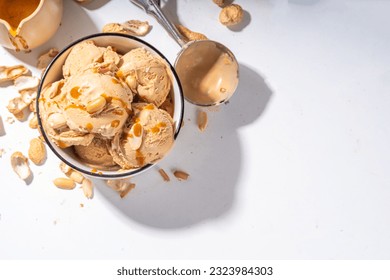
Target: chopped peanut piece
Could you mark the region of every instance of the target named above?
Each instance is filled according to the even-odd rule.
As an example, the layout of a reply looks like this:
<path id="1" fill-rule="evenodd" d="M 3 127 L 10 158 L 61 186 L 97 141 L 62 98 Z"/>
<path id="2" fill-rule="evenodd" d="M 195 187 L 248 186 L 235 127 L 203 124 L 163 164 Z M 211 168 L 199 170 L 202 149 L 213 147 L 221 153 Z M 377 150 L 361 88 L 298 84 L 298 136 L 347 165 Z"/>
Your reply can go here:
<path id="1" fill-rule="evenodd" d="M 182 180 L 187 180 L 189 176 L 189 174 L 185 172 L 180 170 L 177 170 L 173 172 L 174 175 L 177 179 Z"/>
<path id="2" fill-rule="evenodd" d="M 208 122 L 208 117 L 206 112 L 204 111 L 198 111 L 197 123 L 198 125 L 199 130 L 202 132 L 206 129 Z"/>
<path id="3" fill-rule="evenodd" d="M 167 173 L 161 168 L 158 170 L 160 174 L 164 181 L 168 182 L 169 180 L 170 182 L 170 179 Z"/>
<path id="4" fill-rule="evenodd" d="M 119 192 L 120 196 L 122 199 L 127 196 L 127 195 L 131 190 L 135 188 L 135 184 L 133 183 L 131 183 L 127 185 L 123 190 Z"/>

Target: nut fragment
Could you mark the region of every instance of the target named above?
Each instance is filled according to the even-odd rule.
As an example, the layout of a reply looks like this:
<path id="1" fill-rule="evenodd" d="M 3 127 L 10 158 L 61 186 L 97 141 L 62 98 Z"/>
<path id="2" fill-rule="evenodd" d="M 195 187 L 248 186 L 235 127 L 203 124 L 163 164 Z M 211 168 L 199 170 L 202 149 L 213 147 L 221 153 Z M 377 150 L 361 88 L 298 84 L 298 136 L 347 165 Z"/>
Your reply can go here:
<path id="1" fill-rule="evenodd" d="M 28 152 L 28 156 L 29 158 L 34 164 L 39 165 L 43 163 L 45 159 L 46 155 L 46 151 L 44 143 L 38 138 L 35 138 L 30 141 L 30 146 Z"/>
<path id="2" fill-rule="evenodd" d="M 32 76 L 20 76 L 14 80 L 14 85 L 15 87 L 19 92 L 25 90 L 30 89 L 34 89 L 38 87 L 40 80 L 39 78 Z"/>
<path id="3" fill-rule="evenodd" d="M 77 183 L 81 184 L 85 179 L 83 175 L 79 172 L 75 170 L 72 169 L 68 174 L 69 178 L 76 182 Z"/>
<path id="4" fill-rule="evenodd" d="M 121 24 L 119 23 L 109 23 L 104 26 L 102 31 L 105 33 L 108 32 L 121 33 L 136 36 L 144 36 L 150 31 L 150 27 L 151 27 L 148 22 L 149 21 L 142 22 L 144 21 L 134 20 L 130 20 Z"/>
<path id="5" fill-rule="evenodd" d="M 17 119 L 20 121 L 22 121 L 23 120 L 25 116 L 23 111 L 21 111 L 19 112 L 14 114 L 14 115 L 16 118 Z"/>
<path id="6" fill-rule="evenodd" d="M 62 162 L 60 164 L 60 168 L 61 170 L 64 174 L 75 182 L 81 184 L 86 178 L 79 172 L 73 169 L 69 166 Z"/>
<path id="7" fill-rule="evenodd" d="M 31 171 L 29 166 L 28 164 L 28 160 L 21 152 L 17 151 L 18 152 L 14 152 L 11 156 L 11 165 L 13 169 L 21 179 L 25 180 L 31 175 Z"/>
<path id="8" fill-rule="evenodd" d="M 64 178 L 60 177 L 58 178 L 56 178 L 53 182 L 55 186 L 62 189 L 69 190 L 74 189 L 76 185 L 74 181 L 68 178 Z"/>
<path id="9" fill-rule="evenodd" d="M 36 100 L 37 94 L 37 89 L 27 89 L 20 91 L 20 95 L 24 103 L 29 105 Z"/>
<path id="10" fill-rule="evenodd" d="M 199 130 L 202 132 L 206 129 L 208 122 L 208 117 L 206 112 L 200 110 L 199 112 L 198 110 L 197 122 Z"/>
<path id="11" fill-rule="evenodd" d="M 63 162 L 60 163 L 60 168 L 63 173 L 66 174 L 72 170 L 72 168 Z"/>
<path id="12" fill-rule="evenodd" d="M 51 48 L 50 50 L 43 54 L 39 56 L 38 61 L 37 68 L 40 69 L 45 69 L 56 55 L 57 55 L 59 51 L 55 48 Z"/>
<path id="13" fill-rule="evenodd" d="M 8 105 L 7 106 L 7 110 L 8 108 L 9 112 L 15 115 L 19 113 L 26 108 L 29 104 L 27 104 L 23 101 L 22 97 L 19 96 L 10 100 L 9 101 Z"/>
<path id="14" fill-rule="evenodd" d="M 100 96 L 94 100 L 91 101 L 87 104 L 86 109 L 88 113 L 93 114 L 98 112 L 102 110 L 106 104 L 106 100 L 104 97 Z"/>
<path id="15" fill-rule="evenodd" d="M 220 22 L 224 25 L 229 26 L 237 24 L 242 21 L 243 17 L 243 10 L 241 6 L 237 4 L 232 4 L 223 8 L 220 13 L 219 18 Z"/>
<path id="16" fill-rule="evenodd" d="M 86 178 L 82 181 L 82 185 L 81 186 L 84 194 L 86 198 L 91 199 L 93 198 L 93 185 L 92 181 Z"/>
<path id="17" fill-rule="evenodd" d="M 206 40 L 208 39 L 204 34 L 196 32 L 194 32 L 182 25 L 176 25 L 177 28 L 180 33 L 189 41 L 202 40 Z"/>
<path id="18" fill-rule="evenodd" d="M 58 129 L 64 127 L 66 124 L 66 120 L 64 116 L 60 113 L 54 113 L 50 115 L 47 120 L 48 125 L 54 129 Z"/>
<path id="19" fill-rule="evenodd" d="M 21 65 L 16 65 L 14 66 L 0 66 L 0 83 L 8 81 L 14 80 L 19 77 L 23 75 L 28 73 L 28 69 L 25 66 Z"/>
<path id="20" fill-rule="evenodd" d="M 10 124 L 12 124 L 16 121 L 15 120 L 13 117 L 9 116 L 6 118 L 6 122 Z"/>
<path id="21" fill-rule="evenodd" d="M 136 123 L 132 125 L 132 126 L 129 133 L 128 132 L 127 140 L 129 145 L 132 150 L 136 150 L 140 147 L 142 143 L 143 131 L 143 127 L 140 123 Z"/>
<path id="22" fill-rule="evenodd" d="M 38 121 L 36 113 L 35 112 L 33 116 L 30 120 L 29 123 L 29 127 L 33 129 L 37 129 L 38 127 Z"/>
<path id="23" fill-rule="evenodd" d="M 32 100 L 32 101 L 29 106 L 30 111 L 36 113 L 36 102 L 35 101 L 37 100 Z"/>
<path id="24" fill-rule="evenodd" d="M 136 92 L 137 88 L 137 80 L 135 76 L 133 75 L 128 75 L 125 80 L 126 83 L 133 92 Z"/>
<path id="25" fill-rule="evenodd" d="M 167 173 L 161 168 L 158 170 L 160 174 L 164 181 L 168 182 L 169 180 L 170 182 L 170 179 Z"/>
<path id="26" fill-rule="evenodd" d="M 177 170 L 173 172 L 174 175 L 177 179 L 182 180 L 187 180 L 189 176 L 189 174 L 185 172 L 180 170 Z"/>

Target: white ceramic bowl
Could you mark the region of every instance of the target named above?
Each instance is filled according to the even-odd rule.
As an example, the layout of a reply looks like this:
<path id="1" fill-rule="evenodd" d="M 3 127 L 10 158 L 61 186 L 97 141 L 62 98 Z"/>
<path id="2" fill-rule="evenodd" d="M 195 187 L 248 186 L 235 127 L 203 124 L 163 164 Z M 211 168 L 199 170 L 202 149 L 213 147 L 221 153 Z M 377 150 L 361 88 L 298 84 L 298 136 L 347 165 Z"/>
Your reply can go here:
<path id="1" fill-rule="evenodd" d="M 74 153 L 72 147 L 64 149 L 58 147 L 46 134 L 41 121 L 38 101 L 42 90 L 45 86 L 62 78 L 62 67 L 73 46 L 85 40 L 93 40 L 97 46 L 105 47 L 110 46 L 115 47 L 118 53 L 123 54 L 135 48 L 142 47 L 165 60 L 169 66 L 173 77 L 171 95 L 174 107 L 173 119 L 174 123 L 174 136 L 175 142 L 179 133 L 182 122 L 184 110 L 184 102 L 182 90 L 179 80 L 174 68 L 164 56 L 156 48 L 140 39 L 129 35 L 114 33 L 98 33 L 82 38 L 74 42 L 62 50 L 53 60 L 49 65 L 44 73 L 38 90 L 37 105 L 37 112 L 39 127 L 46 142 L 49 147 L 59 159 L 71 167 L 85 175 L 105 179 L 118 179 L 133 176 L 147 170 L 155 163 L 146 165 L 140 168 L 124 170 L 119 168 L 116 170 L 95 170 L 90 166 L 80 161 Z"/>

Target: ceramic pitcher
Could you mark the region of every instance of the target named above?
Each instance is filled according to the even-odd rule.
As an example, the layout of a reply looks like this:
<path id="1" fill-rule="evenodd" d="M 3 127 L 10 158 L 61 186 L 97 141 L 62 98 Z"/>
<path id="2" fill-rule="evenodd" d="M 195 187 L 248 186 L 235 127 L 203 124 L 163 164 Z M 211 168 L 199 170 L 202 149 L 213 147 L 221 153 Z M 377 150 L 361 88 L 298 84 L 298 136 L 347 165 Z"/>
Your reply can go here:
<path id="1" fill-rule="evenodd" d="M 60 24 L 63 11 L 63 0 L 0 0 L 0 44 L 5 47 L 17 51 L 21 50 L 27 52 L 36 47 L 44 43 L 54 35 Z"/>

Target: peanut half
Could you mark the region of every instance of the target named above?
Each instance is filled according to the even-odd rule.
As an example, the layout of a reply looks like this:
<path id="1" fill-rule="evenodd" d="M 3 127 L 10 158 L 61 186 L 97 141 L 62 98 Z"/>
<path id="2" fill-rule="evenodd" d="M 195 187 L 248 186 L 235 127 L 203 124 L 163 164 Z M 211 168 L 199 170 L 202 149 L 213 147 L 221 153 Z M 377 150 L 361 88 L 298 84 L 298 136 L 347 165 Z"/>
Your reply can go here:
<path id="1" fill-rule="evenodd" d="M 170 182 L 170 179 L 167 173 L 161 168 L 158 170 L 160 174 L 164 181 L 168 182 L 169 180 Z"/>
<path id="2" fill-rule="evenodd" d="M 86 178 L 84 178 L 81 185 L 83 192 L 86 198 L 91 199 L 93 198 L 93 185 L 92 181 Z"/>
<path id="3" fill-rule="evenodd" d="M 55 186 L 61 189 L 69 190 L 74 189 L 76 185 L 74 181 L 68 178 L 64 178 L 60 177 L 58 178 L 56 178 L 53 182 Z"/>
<path id="4" fill-rule="evenodd" d="M 28 156 L 29 158 L 34 164 L 39 165 L 43 163 L 46 157 L 46 151 L 44 143 L 38 138 L 35 138 L 30 141 L 30 146 L 28 152 Z"/>
<path id="5" fill-rule="evenodd" d="M 173 172 L 174 175 L 177 179 L 182 180 L 187 180 L 189 176 L 189 174 L 185 172 L 180 170 L 177 170 Z"/>
<path id="6" fill-rule="evenodd" d="M 100 96 L 94 100 L 91 101 L 87 104 L 86 109 L 88 113 L 93 114 L 98 112 L 102 110 L 106 104 L 106 100 L 104 97 Z"/>

